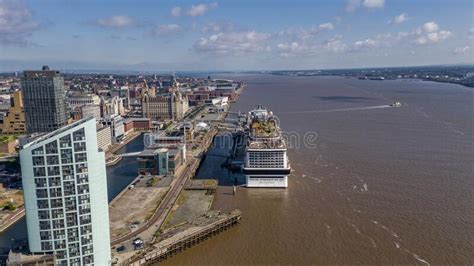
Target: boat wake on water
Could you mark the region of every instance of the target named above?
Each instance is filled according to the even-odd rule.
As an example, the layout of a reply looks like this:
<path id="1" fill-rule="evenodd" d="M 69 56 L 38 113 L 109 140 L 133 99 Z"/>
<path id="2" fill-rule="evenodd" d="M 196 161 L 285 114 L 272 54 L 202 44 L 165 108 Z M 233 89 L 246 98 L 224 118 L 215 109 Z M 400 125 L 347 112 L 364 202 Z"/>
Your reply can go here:
<path id="1" fill-rule="evenodd" d="M 308 110 L 304 111 L 284 112 L 280 112 L 280 114 L 284 113 L 285 114 L 292 114 L 319 113 L 339 112 L 348 111 L 368 110 L 373 109 L 392 108 L 395 106 L 387 105 L 380 105 L 378 106 L 361 107 L 349 108 L 334 109 L 326 110 Z"/>

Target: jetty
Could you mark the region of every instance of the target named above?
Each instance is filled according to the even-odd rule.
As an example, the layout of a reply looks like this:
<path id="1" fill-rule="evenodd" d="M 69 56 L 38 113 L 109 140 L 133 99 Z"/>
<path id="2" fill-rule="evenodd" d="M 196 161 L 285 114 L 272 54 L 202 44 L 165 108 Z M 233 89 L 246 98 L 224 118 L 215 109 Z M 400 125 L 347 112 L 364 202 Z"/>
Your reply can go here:
<path id="1" fill-rule="evenodd" d="M 196 220 L 192 226 L 178 233 L 168 233 L 172 236 L 163 240 L 152 246 L 142 253 L 131 258 L 122 265 L 138 266 L 147 265 L 154 265 L 197 244 L 210 238 L 215 235 L 228 229 L 238 224 L 241 219 L 241 211 L 237 209 L 227 214 L 222 214 L 216 211 L 212 211 Z"/>

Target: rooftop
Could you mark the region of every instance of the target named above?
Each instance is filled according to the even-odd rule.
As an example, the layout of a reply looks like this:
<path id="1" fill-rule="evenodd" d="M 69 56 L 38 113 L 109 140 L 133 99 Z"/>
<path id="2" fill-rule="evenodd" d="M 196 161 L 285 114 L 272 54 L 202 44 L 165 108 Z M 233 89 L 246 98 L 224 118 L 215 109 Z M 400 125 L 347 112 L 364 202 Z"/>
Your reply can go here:
<path id="1" fill-rule="evenodd" d="M 59 76 L 59 71 L 54 70 L 50 70 L 49 67 L 45 66 L 44 65 L 42 70 L 25 70 L 24 73 L 24 77 L 27 78 L 44 77 L 51 78 L 57 76 Z"/>
<path id="2" fill-rule="evenodd" d="M 76 121 L 72 123 L 61 128 L 46 134 L 39 135 L 39 136 L 28 143 L 22 146 L 22 148 L 26 148 L 32 146 L 50 138 L 54 136 L 65 132 L 79 125 L 86 123 L 91 120 L 95 120 L 95 118 L 93 117 L 86 117 L 86 118 Z"/>
<path id="3" fill-rule="evenodd" d="M 126 123 L 133 122 L 133 121 L 148 122 L 150 121 L 150 118 L 136 117 L 130 117 L 132 118 L 127 118 L 123 121 Z"/>

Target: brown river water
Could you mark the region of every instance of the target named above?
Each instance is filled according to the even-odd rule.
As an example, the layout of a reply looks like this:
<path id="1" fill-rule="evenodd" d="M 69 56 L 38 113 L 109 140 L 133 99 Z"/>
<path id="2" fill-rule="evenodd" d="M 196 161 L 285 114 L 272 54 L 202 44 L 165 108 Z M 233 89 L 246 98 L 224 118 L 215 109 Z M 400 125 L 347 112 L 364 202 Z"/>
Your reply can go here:
<path id="1" fill-rule="evenodd" d="M 456 85 L 411 80 L 375 81 L 328 77 L 297 77 L 262 75 L 231 75 L 232 79 L 245 81 L 247 85 L 238 101 L 231 108 L 235 111 L 248 111 L 261 103 L 278 115 L 283 130 L 299 137 L 289 151 L 292 168 L 288 189 L 249 189 L 239 186 L 236 196 L 231 195 L 234 177 L 241 181 L 243 177 L 229 172 L 220 166 L 225 160 L 226 148 L 217 147 L 210 151 L 197 176 L 204 178 L 219 178 L 220 185 L 212 208 L 227 211 L 237 207 L 243 211 L 241 224 L 166 261 L 166 265 L 414 265 L 474 265 L 474 155 L 473 142 L 474 90 Z M 317 132 L 317 139 L 305 146 L 303 140 L 306 132 Z M 385 106 L 396 100 L 402 102 L 402 107 L 389 109 Z"/>

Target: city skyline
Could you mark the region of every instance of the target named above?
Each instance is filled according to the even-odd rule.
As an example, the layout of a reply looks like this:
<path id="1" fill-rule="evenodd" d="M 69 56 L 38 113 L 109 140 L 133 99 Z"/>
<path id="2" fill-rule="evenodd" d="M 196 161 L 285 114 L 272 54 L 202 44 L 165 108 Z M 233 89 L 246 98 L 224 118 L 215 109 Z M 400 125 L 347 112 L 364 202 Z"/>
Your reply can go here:
<path id="1" fill-rule="evenodd" d="M 176 72 L 164 74 L 137 72 L 58 71 L 56 67 L 43 66 L 34 70 L 0 74 L 0 262 L 9 265 L 44 263 L 63 265 L 154 265 L 168 259 L 171 265 L 194 264 L 198 265 L 320 264 L 434 264 L 447 261 L 457 265 L 468 264 L 473 245 L 465 233 L 470 231 L 470 188 L 473 152 L 472 145 L 472 89 L 474 85 L 474 65 L 327 70 L 289 70 L 207 73 Z M 427 24 L 421 31 L 442 33 L 434 24 Z M 194 245 L 201 246 L 194 252 L 184 251 Z M 199 245 L 203 241 L 216 242 L 212 245 Z M 210 237 L 222 233 L 224 237 Z"/>
<path id="2" fill-rule="evenodd" d="M 151 1 L 102 1 L 100 5 L 92 1 L 21 1 L 1 0 L 0 5 L 0 34 L 0 48 L 0 72 L 36 68 L 40 65 L 48 64 L 57 69 L 148 70 L 158 71 L 223 70 L 309 69 L 316 68 L 347 68 L 472 63 L 473 52 L 474 30 L 471 23 L 472 3 L 464 0 L 452 1 L 447 5 L 445 1 L 424 1 L 356 0 L 324 1 L 272 2 L 186 1 L 159 3 Z"/>

